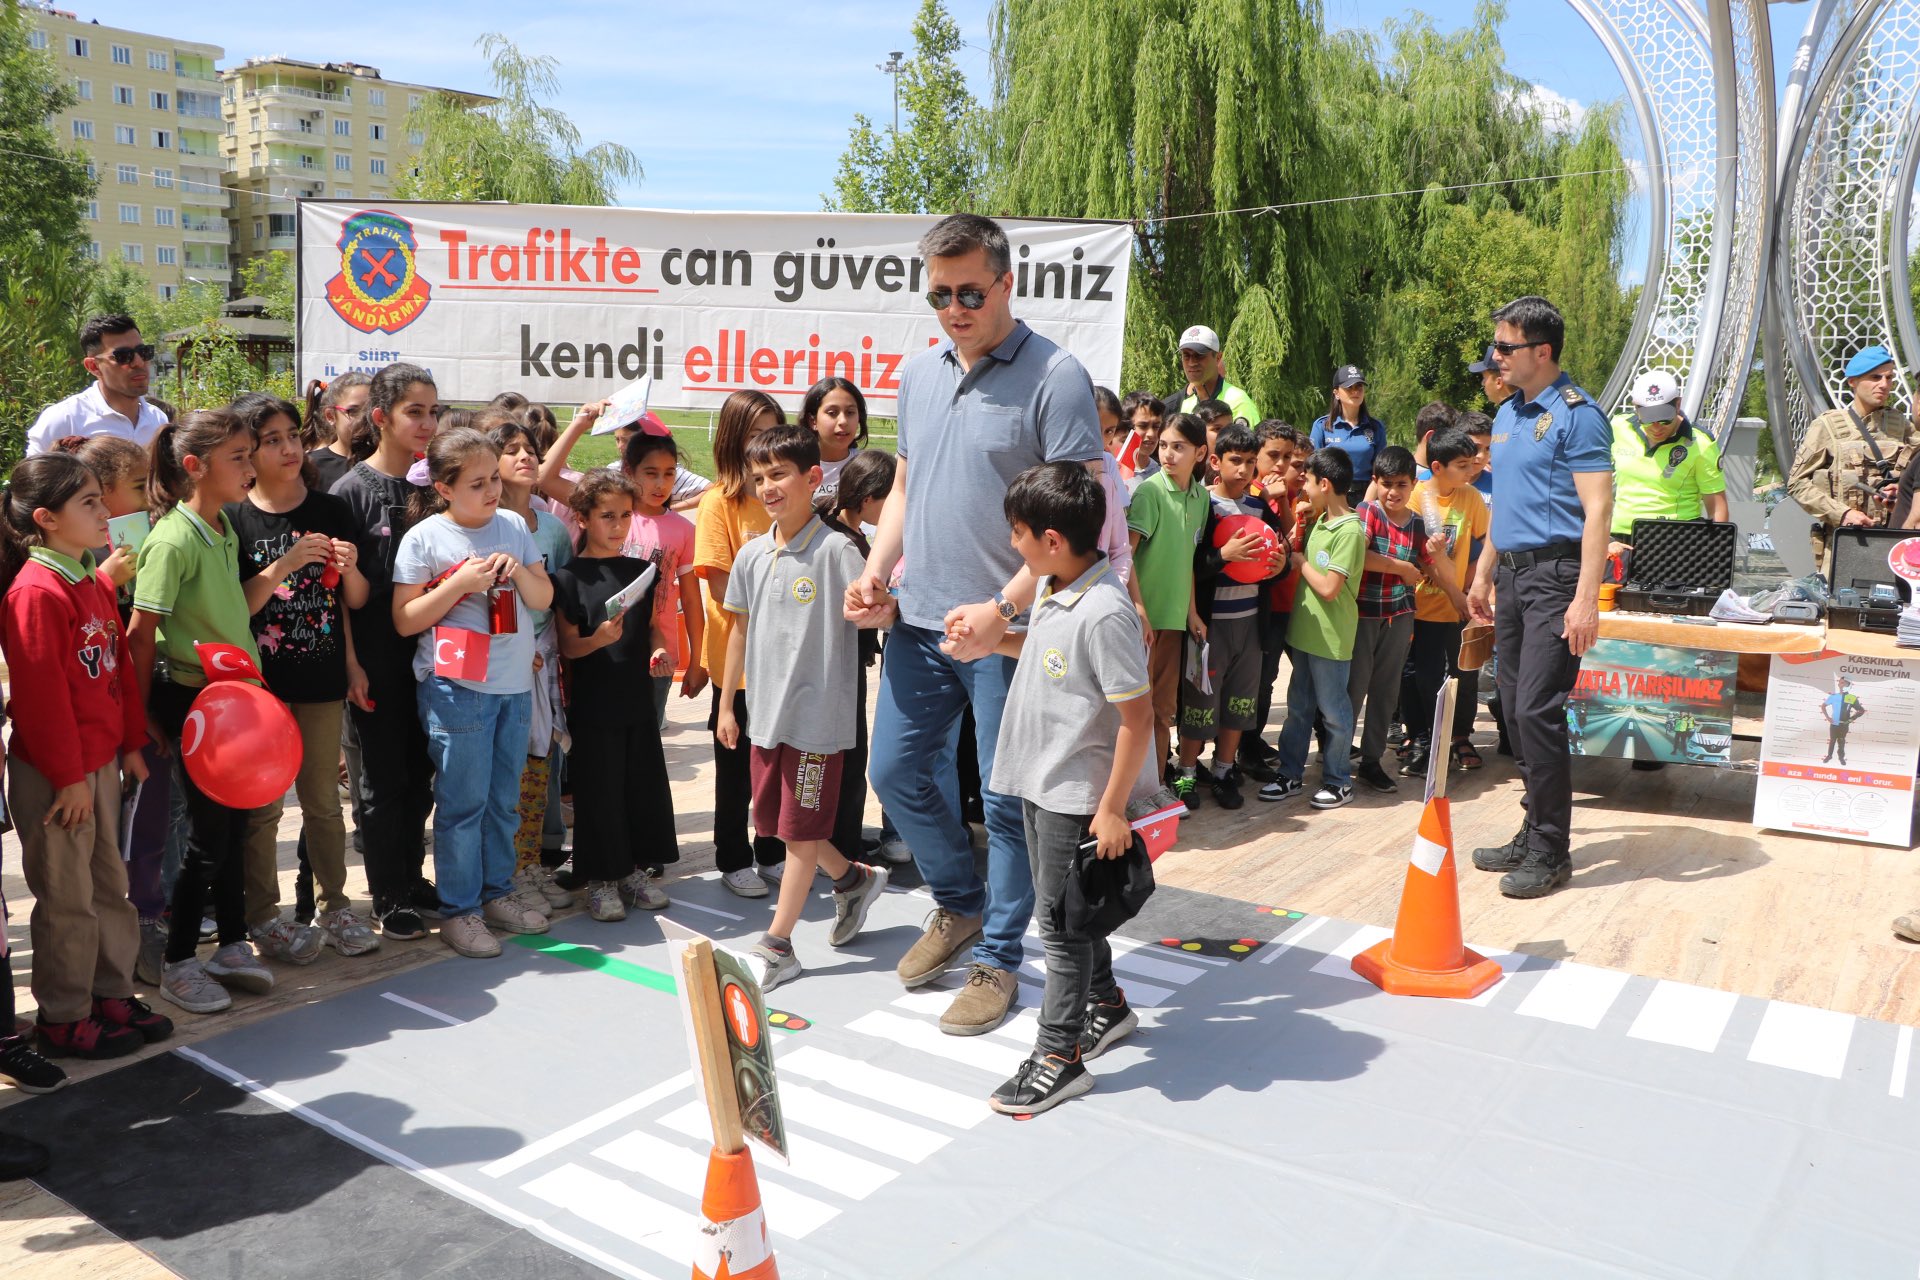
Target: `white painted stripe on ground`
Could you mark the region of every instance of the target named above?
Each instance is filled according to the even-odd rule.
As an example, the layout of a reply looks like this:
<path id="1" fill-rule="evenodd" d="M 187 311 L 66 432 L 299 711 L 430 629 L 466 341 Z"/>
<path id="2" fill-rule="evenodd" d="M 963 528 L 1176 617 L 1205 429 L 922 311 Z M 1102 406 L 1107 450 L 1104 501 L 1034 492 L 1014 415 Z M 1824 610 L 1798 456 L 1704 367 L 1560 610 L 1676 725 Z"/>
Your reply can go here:
<path id="1" fill-rule="evenodd" d="M 1629 1037 L 1711 1053 L 1717 1046 L 1740 998 L 1734 993 L 1714 990 L 1662 979 L 1657 984 L 1628 1032 Z"/>
<path id="2" fill-rule="evenodd" d="M 1890 1096 L 1902 1099 L 1905 1095 L 1907 1078 L 1909 1073 L 1914 1029 L 1910 1026 L 1900 1026 L 1898 1030 L 1893 1067 L 1889 1087 Z"/>
<path id="3" fill-rule="evenodd" d="M 1024 1056 L 1007 1046 L 977 1038 L 948 1036 L 933 1025 L 877 1009 L 863 1015 L 848 1025 L 848 1030 L 886 1040 L 898 1045 L 937 1056 L 995 1077 L 997 1082 L 1010 1076 Z"/>
<path id="4" fill-rule="evenodd" d="M 655 1252 L 684 1269 L 691 1267 L 698 1220 L 682 1209 L 661 1202 L 621 1182 L 573 1164 L 566 1164 L 529 1182 L 524 1189 L 529 1195 L 570 1213 L 612 1235 Z"/>
<path id="5" fill-rule="evenodd" d="M 789 1133 L 790 1163 L 786 1171 L 791 1177 L 854 1199 L 865 1199 L 897 1176 L 897 1171 L 825 1145 L 801 1135 Z M 659 1124 L 673 1131 L 703 1142 L 711 1142 L 712 1128 L 704 1099 L 697 1100 L 662 1117 Z"/>
<path id="6" fill-rule="evenodd" d="M 1457 1003 L 1484 1008 L 1490 1006 L 1505 990 L 1507 985 L 1505 979 L 1521 966 L 1528 957 L 1524 954 L 1497 948 L 1483 947 L 1468 943 L 1468 948 L 1487 959 L 1492 960 L 1500 966 L 1502 979 L 1479 995 Z"/>
<path id="7" fill-rule="evenodd" d="M 382 992 L 382 998 L 401 1006 L 417 1012 L 450 1026 L 460 1026 L 467 1025 L 464 1021 L 427 1006 L 390 992 Z"/>
<path id="8" fill-rule="evenodd" d="M 688 901 L 681 900 L 673 902 L 669 908 L 669 912 L 674 909 L 681 908 L 694 910 L 736 922 L 743 921 L 745 917 L 739 914 Z"/>
<path id="9" fill-rule="evenodd" d="M 1113 954 L 1113 966 L 1116 971 L 1138 975 L 1142 977 L 1185 985 L 1204 975 L 1204 971 L 1162 957 L 1162 955 L 1179 955 L 1181 960 L 1198 962 L 1218 967 L 1233 963 L 1224 959 L 1177 953 L 1164 948 L 1156 948 L 1160 954 L 1149 955 L 1142 952 L 1126 952 L 1116 947 Z"/>
<path id="10" fill-rule="evenodd" d="M 521 1212 L 437 1170 L 424 1167 L 407 1156 L 297 1102 L 283 1094 L 236 1071 L 190 1047 L 181 1046 L 172 1051 L 265 1102 L 373 1156 L 399 1168 L 426 1183 L 520 1229 L 526 1230 L 563 1250 L 630 1280 L 662 1280 L 655 1275 L 555 1228 L 543 1220 Z"/>
<path id="11" fill-rule="evenodd" d="M 1547 971 L 1519 1005 L 1516 1012 L 1522 1015 L 1593 1029 L 1597 1027 L 1630 978 L 1630 974 L 1563 961 Z"/>
<path id="12" fill-rule="evenodd" d="M 1299 946 L 1310 936 L 1330 922 L 1325 916 L 1302 921 L 1273 943 L 1261 958 L 1261 964 L 1272 964 L 1289 951 Z"/>
<path id="13" fill-rule="evenodd" d="M 594 1151 L 593 1155 L 619 1168 L 647 1177 L 678 1195 L 696 1202 L 705 1184 L 708 1160 L 694 1151 L 641 1131 L 626 1133 Z M 784 1237 L 801 1238 L 829 1222 L 841 1212 L 839 1208 L 800 1193 L 767 1177 L 770 1168 L 778 1169 L 777 1161 L 756 1161 L 764 1165 L 757 1180 L 766 1216 Z M 787 1092 L 782 1090 L 782 1103 L 786 1102 Z"/>
<path id="14" fill-rule="evenodd" d="M 641 1092 L 531 1143 L 508 1155 L 481 1166 L 479 1173 L 496 1179 L 565 1147 L 585 1136 L 626 1118 L 689 1087 L 693 1082 L 692 1072 L 681 1072 Z"/>
<path id="15" fill-rule="evenodd" d="M 1363 925 L 1312 967 L 1311 972 L 1363 982 L 1368 981 L 1352 970 L 1351 960 L 1358 953 L 1391 936 L 1391 930 L 1379 926 Z"/>
<path id="16" fill-rule="evenodd" d="M 1031 1045 L 1037 1028 L 1037 1010 L 1043 1001 L 1043 991 L 1023 983 L 1020 987 L 1020 1002 L 1024 1007 L 994 1030 L 991 1034 Z M 936 1020 L 947 1011 L 956 992 L 942 988 L 921 988 L 895 998 L 890 1005 Z"/>
<path id="17" fill-rule="evenodd" d="M 1771 1000 L 1756 1032 L 1748 1060 L 1836 1079 L 1840 1078 L 1857 1020 L 1854 1015 Z"/>
<path id="18" fill-rule="evenodd" d="M 990 1115 L 982 1100 L 807 1044 L 777 1055 L 778 1072 L 833 1085 L 922 1118 L 960 1128 L 972 1128 Z"/>
<path id="19" fill-rule="evenodd" d="M 880 1113 L 802 1085 L 788 1083 L 779 1090 L 780 1107 L 788 1123 L 820 1130 L 876 1151 L 917 1165 L 949 1143 L 951 1137 Z"/>
<path id="20" fill-rule="evenodd" d="M 1176 995 L 1174 990 L 1127 975 L 1120 983 L 1130 1002 L 1142 1007 L 1156 1007 Z M 1043 986 L 1037 987 L 1023 982 L 1020 987 L 1023 1001 L 1034 1007 L 1039 1005 L 1045 977 L 1044 959 L 1029 957 L 1023 962 L 1022 971 L 1037 980 Z M 1116 955 L 1115 966 L 1117 974 L 1121 967 Z M 1029 998 L 1028 992 L 1035 993 Z"/>

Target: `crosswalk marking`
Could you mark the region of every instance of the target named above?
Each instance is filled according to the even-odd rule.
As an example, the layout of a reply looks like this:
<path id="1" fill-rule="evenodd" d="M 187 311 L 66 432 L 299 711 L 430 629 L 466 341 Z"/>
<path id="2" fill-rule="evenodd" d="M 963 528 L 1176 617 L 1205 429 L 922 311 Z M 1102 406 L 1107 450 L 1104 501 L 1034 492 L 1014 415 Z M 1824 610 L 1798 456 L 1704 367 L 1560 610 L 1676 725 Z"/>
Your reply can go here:
<path id="1" fill-rule="evenodd" d="M 1629 974 L 1566 962 L 1547 971 L 1516 1009 L 1518 1014 L 1592 1029 L 1596 1028 L 1629 979 Z"/>
<path id="2" fill-rule="evenodd" d="M 1484 947 L 1469 943 L 1469 949 L 1486 959 L 1492 960 L 1501 967 L 1502 979 L 1478 995 L 1461 1002 L 1468 1005 L 1485 1008 L 1490 1006 L 1505 993 L 1507 985 L 1505 979 L 1520 967 L 1529 957 L 1525 954 L 1498 948 Z"/>
<path id="3" fill-rule="evenodd" d="M 592 1152 L 594 1156 L 628 1172 L 641 1175 L 679 1195 L 691 1197 L 705 1182 L 708 1161 L 698 1153 L 639 1131 L 627 1133 Z M 769 1219 L 781 1234 L 800 1239 L 838 1216 L 840 1209 L 783 1185 L 768 1175 L 779 1170 L 778 1162 L 756 1154 L 762 1203 Z"/>
<path id="4" fill-rule="evenodd" d="M 636 1113 L 688 1087 L 693 1081 L 692 1072 L 681 1072 L 624 1100 L 526 1145 L 514 1152 L 481 1166 L 479 1172 L 485 1176 L 497 1178 L 537 1160 L 607 1126 Z"/>
<path id="5" fill-rule="evenodd" d="M 1130 1002 L 1142 1007 L 1157 1007 L 1177 994 L 1170 988 L 1151 983 L 1129 975 L 1122 976 L 1122 967 L 1116 953 L 1114 967 Z M 1045 979 L 1044 957 L 1029 956 L 1023 963 L 1022 972 L 1033 977 L 1043 984 Z M 1041 989 L 1022 983 L 1022 991 Z M 1029 1002 L 1037 1007 L 1040 998 L 1036 996 Z"/>
<path id="6" fill-rule="evenodd" d="M 790 1157 L 789 1171 L 795 1179 L 835 1190 L 854 1199 L 864 1199 L 897 1176 L 896 1171 L 790 1132 L 788 1145 Z M 705 1142 L 711 1138 L 711 1123 L 704 1101 L 698 1100 L 661 1117 L 659 1124 L 673 1131 Z"/>
<path id="7" fill-rule="evenodd" d="M 782 1076 L 797 1076 L 851 1091 L 869 1099 L 934 1122 L 967 1129 L 985 1120 L 990 1113 L 980 1099 L 807 1044 L 777 1056 L 777 1069 Z"/>
<path id="8" fill-rule="evenodd" d="M 567 1211 L 613 1235 L 653 1251 L 684 1268 L 691 1267 L 693 1242 L 699 1225 L 691 1214 L 677 1207 L 660 1202 L 616 1180 L 569 1163 L 526 1183 L 524 1190 L 537 1199 Z"/>
<path id="9" fill-rule="evenodd" d="M 1901 1026 L 1898 1031 L 1892 1072 L 1889 1087 L 1890 1095 L 1896 1098 L 1904 1098 L 1909 1069 L 1914 1029 L 1910 1026 Z"/>
<path id="10" fill-rule="evenodd" d="M 1261 958 L 1261 964 L 1272 964 L 1289 951 L 1301 945 L 1307 938 L 1331 921 L 1326 916 L 1303 921 L 1274 942 Z"/>
<path id="11" fill-rule="evenodd" d="M 1352 970 L 1351 960 L 1358 953 L 1391 936 L 1391 930 L 1379 926 L 1365 925 L 1360 927 L 1336 948 L 1313 966 L 1311 972 L 1362 982 L 1368 981 Z"/>
<path id="12" fill-rule="evenodd" d="M 1658 982 L 1627 1034 L 1633 1038 L 1683 1047 L 1710 1053 L 1716 1048 L 1740 998 L 1735 994 L 1665 980 Z"/>
<path id="13" fill-rule="evenodd" d="M 1748 1056 L 1749 1060 L 1836 1079 L 1842 1075 L 1856 1020 L 1851 1014 L 1773 1001 L 1768 1003 Z"/>
<path id="14" fill-rule="evenodd" d="M 781 1108 L 787 1121 L 818 1129 L 886 1155 L 918 1164 L 949 1143 L 950 1137 L 797 1084 L 786 1083 L 779 1090 Z"/>
<path id="15" fill-rule="evenodd" d="M 1037 1010 L 1043 998 L 1043 991 L 1023 983 L 1020 987 L 1020 1002 L 1024 1007 L 989 1034 L 1031 1045 L 1037 1025 Z M 948 1009 L 955 993 L 951 990 L 942 988 L 923 988 L 897 996 L 891 1006 L 936 1019 Z"/>
<path id="16" fill-rule="evenodd" d="M 903 1047 L 925 1052 L 1002 1079 L 1011 1075 L 1025 1055 L 1011 1047 L 979 1039 L 948 1036 L 930 1024 L 880 1010 L 862 1015 L 847 1026 L 850 1031 L 886 1040 Z"/>

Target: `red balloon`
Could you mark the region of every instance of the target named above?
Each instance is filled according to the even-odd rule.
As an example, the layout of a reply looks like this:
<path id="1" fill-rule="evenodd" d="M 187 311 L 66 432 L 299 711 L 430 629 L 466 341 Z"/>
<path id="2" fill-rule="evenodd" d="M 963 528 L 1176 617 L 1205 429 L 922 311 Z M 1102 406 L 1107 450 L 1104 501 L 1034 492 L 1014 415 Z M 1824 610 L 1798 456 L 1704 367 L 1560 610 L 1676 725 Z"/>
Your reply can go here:
<path id="1" fill-rule="evenodd" d="M 299 731 L 287 706 L 261 687 L 241 681 L 222 681 L 205 686 L 194 701 L 181 731 L 180 747 L 183 765 L 196 787 L 218 803 L 232 809 L 253 809 L 280 799 L 291 785 L 303 760 Z"/>
<path id="2" fill-rule="evenodd" d="M 1279 548 L 1279 538 L 1269 525 L 1257 517 L 1249 514 L 1238 514 L 1221 519 L 1217 524 L 1213 540 L 1215 547 L 1224 547 L 1230 540 L 1244 533 L 1252 533 L 1261 540 L 1262 549 L 1253 560 L 1226 562 L 1223 573 L 1237 582 L 1246 583 L 1258 582 L 1268 577 L 1273 567 L 1273 558 Z"/>

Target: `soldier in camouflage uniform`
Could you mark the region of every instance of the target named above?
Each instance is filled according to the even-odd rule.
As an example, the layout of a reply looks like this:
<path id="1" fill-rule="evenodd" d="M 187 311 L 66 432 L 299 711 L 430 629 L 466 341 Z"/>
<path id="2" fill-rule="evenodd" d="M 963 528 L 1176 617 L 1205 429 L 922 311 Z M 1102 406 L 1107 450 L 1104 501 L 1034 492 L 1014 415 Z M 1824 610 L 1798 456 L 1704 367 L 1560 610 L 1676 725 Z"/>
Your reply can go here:
<path id="1" fill-rule="evenodd" d="M 1788 484 L 1790 494 L 1815 519 L 1810 534 L 1816 565 L 1824 571 L 1829 528 L 1842 525 L 1886 526 L 1897 495 L 1897 481 L 1916 451 L 1912 425 L 1888 405 L 1894 385 L 1894 360 L 1885 347 L 1874 346 L 1857 353 L 1844 370 L 1853 396 L 1853 405 L 1827 411 L 1811 423 L 1796 455 Z"/>

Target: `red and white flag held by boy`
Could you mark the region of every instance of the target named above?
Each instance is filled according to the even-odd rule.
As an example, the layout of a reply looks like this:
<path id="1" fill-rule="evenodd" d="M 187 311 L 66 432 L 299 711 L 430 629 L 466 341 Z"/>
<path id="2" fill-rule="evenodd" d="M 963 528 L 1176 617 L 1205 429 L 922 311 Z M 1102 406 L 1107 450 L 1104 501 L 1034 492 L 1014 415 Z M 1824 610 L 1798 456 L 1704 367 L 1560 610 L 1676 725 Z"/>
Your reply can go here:
<path id="1" fill-rule="evenodd" d="M 474 681 L 486 681 L 490 640 L 488 635 L 459 628 L 439 626 L 434 629 L 435 674 L 444 678 Z"/>

